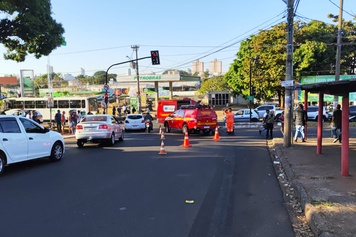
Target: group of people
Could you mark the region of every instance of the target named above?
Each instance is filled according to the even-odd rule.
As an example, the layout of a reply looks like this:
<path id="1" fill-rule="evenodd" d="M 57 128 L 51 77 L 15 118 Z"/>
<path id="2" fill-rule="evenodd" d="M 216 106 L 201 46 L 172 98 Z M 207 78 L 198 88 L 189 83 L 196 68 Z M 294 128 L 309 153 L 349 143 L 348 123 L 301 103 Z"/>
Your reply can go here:
<path id="1" fill-rule="evenodd" d="M 38 123 L 40 123 L 40 118 L 39 120 L 38 114 L 36 110 L 28 110 L 25 116 L 29 119 L 31 119 L 37 122 Z"/>
<path id="2" fill-rule="evenodd" d="M 121 117 L 122 115 L 125 116 L 128 114 L 132 113 L 133 115 L 136 111 L 136 109 L 133 105 L 131 110 L 130 111 L 130 107 L 125 105 L 121 106 L 123 107 L 117 107 L 113 106 L 112 111 L 112 113 L 115 117 L 117 112 L 117 116 Z"/>
<path id="3" fill-rule="evenodd" d="M 76 111 L 75 110 L 69 111 L 69 115 L 67 118 L 65 111 L 63 111 L 57 110 L 57 112 L 55 115 L 55 120 L 58 133 L 59 132 L 64 133 L 64 127 L 68 121 L 68 126 L 69 134 L 75 134 L 76 129 L 76 125 L 81 121 L 82 117 L 81 111 L 80 110 Z M 89 111 L 88 114 L 90 113 Z"/>
<path id="4" fill-rule="evenodd" d="M 293 115 L 293 119 L 295 126 L 294 140 L 296 143 L 301 136 L 302 142 L 306 142 L 305 137 L 305 128 L 307 121 L 307 113 L 304 109 L 304 105 L 300 103 L 294 111 Z M 338 104 L 335 111 L 333 112 L 331 124 L 331 128 L 333 139 L 334 137 L 333 143 L 336 143 L 338 140 L 341 144 L 341 119 L 342 113 L 340 104 Z M 274 115 L 273 111 L 266 110 L 266 112 L 263 117 L 262 128 L 259 129 L 259 135 L 266 130 L 266 139 L 273 139 L 273 125 L 276 119 Z M 284 114 L 282 113 L 280 120 L 282 124 L 282 131 L 283 133 L 284 121 Z"/>

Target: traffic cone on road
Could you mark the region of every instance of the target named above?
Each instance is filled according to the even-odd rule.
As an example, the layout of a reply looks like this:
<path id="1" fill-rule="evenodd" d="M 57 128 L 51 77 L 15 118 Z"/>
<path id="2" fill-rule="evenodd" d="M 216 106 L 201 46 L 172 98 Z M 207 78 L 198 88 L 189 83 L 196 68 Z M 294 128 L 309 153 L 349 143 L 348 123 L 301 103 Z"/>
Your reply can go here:
<path id="1" fill-rule="evenodd" d="M 213 140 L 218 141 L 216 140 L 220 140 L 220 138 L 218 130 L 218 125 L 215 130 L 215 134 Z"/>
<path id="2" fill-rule="evenodd" d="M 182 145 L 180 146 L 185 147 L 191 147 L 191 145 L 189 141 L 188 132 L 185 132 L 184 141 Z"/>
<path id="3" fill-rule="evenodd" d="M 161 135 L 161 140 L 165 140 L 164 132 L 162 132 Z"/>
<path id="4" fill-rule="evenodd" d="M 161 145 L 159 155 L 163 155 L 167 154 L 165 150 L 164 143 L 163 139 L 161 142 Z"/>

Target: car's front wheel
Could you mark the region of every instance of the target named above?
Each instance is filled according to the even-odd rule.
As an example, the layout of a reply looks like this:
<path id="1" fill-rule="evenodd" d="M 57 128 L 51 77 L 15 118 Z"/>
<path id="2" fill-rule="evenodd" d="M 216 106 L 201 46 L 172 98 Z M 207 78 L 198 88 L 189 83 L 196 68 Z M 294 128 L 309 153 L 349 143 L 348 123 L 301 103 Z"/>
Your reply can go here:
<path id="1" fill-rule="evenodd" d="M 82 147 L 84 146 L 84 141 L 80 140 L 77 140 L 77 146 L 81 148 Z"/>
<path id="2" fill-rule="evenodd" d="M 53 161 L 57 161 L 61 160 L 61 159 L 63 156 L 63 145 L 59 142 L 57 140 L 53 146 L 51 151 L 50 160 Z"/>

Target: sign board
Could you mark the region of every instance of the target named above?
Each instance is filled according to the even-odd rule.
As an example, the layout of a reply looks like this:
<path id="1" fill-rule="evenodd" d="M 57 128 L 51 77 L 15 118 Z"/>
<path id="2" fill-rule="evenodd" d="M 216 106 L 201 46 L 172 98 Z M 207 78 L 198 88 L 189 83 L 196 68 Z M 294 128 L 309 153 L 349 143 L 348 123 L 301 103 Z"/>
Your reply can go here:
<path id="1" fill-rule="evenodd" d="M 47 103 L 49 108 L 53 108 L 54 106 L 54 102 L 53 97 L 49 97 L 47 100 Z"/>
<path id="2" fill-rule="evenodd" d="M 105 84 L 103 88 L 103 90 L 107 91 L 108 89 L 109 91 L 109 87 L 110 88 L 108 84 Z"/>
<path id="3" fill-rule="evenodd" d="M 282 81 L 281 84 L 282 87 L 292 87 L 294 85 L 294 81 L 292 80 L 288 80 L 286 81 Z"/>
<path id="4" fill-rule="evenodd" d="M 251 101 L 254 100 L 254 96 L 247 96 L 247 100 Z"/>

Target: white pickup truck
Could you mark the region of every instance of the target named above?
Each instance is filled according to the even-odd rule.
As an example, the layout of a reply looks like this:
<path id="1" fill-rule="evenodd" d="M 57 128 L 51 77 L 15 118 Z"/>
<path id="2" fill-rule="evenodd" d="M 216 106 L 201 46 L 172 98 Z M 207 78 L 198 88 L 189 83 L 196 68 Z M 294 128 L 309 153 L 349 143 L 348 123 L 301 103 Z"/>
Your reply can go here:
<path id="1" fill-rule="evenodd" d="M 273 110 L 275 114 L 276 117 L 279 118 L 284 110 L 278 109 L 280 108 L 276 106 L 271 104 L 264 104 L 259 106 L 255 109 L 258 113 L 261 120 L 262 119 L 264 115 L 265 114 L 267 109 L 270 111 Z"/>

